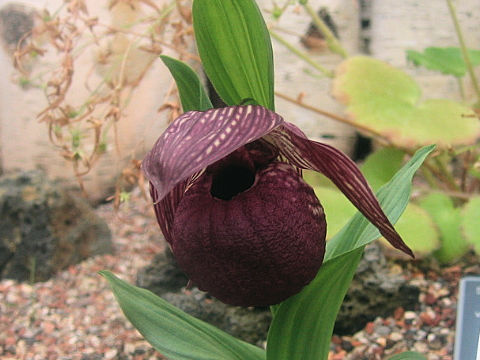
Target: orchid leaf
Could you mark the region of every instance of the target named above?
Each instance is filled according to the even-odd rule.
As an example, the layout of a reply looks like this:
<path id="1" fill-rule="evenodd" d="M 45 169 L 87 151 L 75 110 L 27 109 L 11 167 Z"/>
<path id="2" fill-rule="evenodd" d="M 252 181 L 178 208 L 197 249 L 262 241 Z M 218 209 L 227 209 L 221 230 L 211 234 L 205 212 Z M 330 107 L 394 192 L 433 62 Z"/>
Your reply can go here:
<path id="1" fill-rule="evenodd" d="M 360 247 L 323 264 L 314 280 L 298 294 L 291 297 L 274 308 L 274 316 L 269 331 L 267 341 L 267 360 L 288 360 L 295 359 L 310 360 L 327 359 L 331 338 L 336 317 L 362 255 L 364 247 Z"/>
<path id="2" fill-rule="evenodd" d="M 438 71 L 444 74 L 451 75 L 458 77 L 462 77 L 467 73 L 467 68 L 460 48 L 456 47 L 447 47 L 443 48 L 437 47 L 429 47 L 420 52 L 413 50 L 407 50 L 407 59 L 417 66 L 422 66 L 428 69 Z M 468 50 L 470 60 L 473 66 L 480 65 L 480 50 Z"/>
<path id="3" fill-rule="evenodd" d="M 164 55 L 161 55 L 160 57 L 169 70 L 175 80 L 178 89 L 183 111 L 186 112 L 193 110 L 204 111 L 213 108 L 211 103 L 198 76 L 192 68 L 183 62 Z"/>
<path id="4" fill-rule="evenodd" d="M 460 258 L 468 249 L 468 245 L 461 232 L 462 215 L 459 208 L 456 208 L 451 198 L 445 194 L 437 192 L 430 194 L 420 201 L 420 206 L 428 212 L 433 219 L 437 227 L 440 234 L 441 246 L 434 254 L 437 259 L 443 263 L 450 263 Z"/>
<path id="5" fill-rule="evenodd" d="M 338 67 L 333 86 L 333 93 L 336 98 L 347 105 L 348 115 L 354 123 L 381 135 L 398 147 L 414 147 L 434 143 L 441 147 L 470 144 L 474 142 L 480 135 L 480 122 L 472 109 L 457 102 L 444 99 L 432 99 L 420 102 L 421 90 L 415 81 L 404 72 L 378 60 L 364 56 L 356 56 L 345 61 Z"/>
<path id="6" fill-rule="evenodd" d="M 189 315 L 147 290 L 130 285 L 108 271 L 102 271 L 99 273 L 107 279 L 122 310 L 128 319 L 152 346 L 162 354 L 172 360 L 257 360 L 266 359 L 264 350 L 235 338 L 211 325 Z"/>
<path id="7" fill-rule="evenodd" d="M 414 155 L 395 175 L 392 179 L 377 192 L 377 197 L 381 205 L 384 212 L 392 223 L 396 222 L 408 204 L 411 190 L 411 182 L 415 173 L 428 155 L 433 150 L 435 146 L 431 145 L 418 150 Z M 358 213 L 341 229 L 327 244 L 325 260 L 329 260 L 342 254 L 350 251 L 356 248 L 367 244 L 381 236 L 379 232 L 362 214 Z"/>
<path id="8" fill-rule="evenodd" d="M 259 104 L 274 111 L 273 74 L 273 54 L 268 30 L 259 9 L 254 0 L 194 0 L 193 5 L 193 21 L 195 36 L 199 53 L 206 73 L 222 100 L 228 105 L 238 105 L 245 99 L 253 99 Z"/>
<path id="9" fill-rule="evenodd" d="M 404 352 L 399 354 L 393 355 L 394 356 L 388 358 L 388 360 L 427 360 L 427 359 L 424 355 L 417 352 L 413 352 L 409 351 L 408 352 Z"/>
<path id="10" fill-rule="evenodd" d="M 415 255 L 421 257 L 430 254 L 440 246 L 439 235 L 435 224 L 427 211 L 415 204 L 409 203 L 404 212 L 397 222 L 395 227 L 407 245 L 411 248 Z M 385 245 L 389 246 L 387 242 L 384 240 Z"/>
<path id="11" fill-rule="evenodd" d="M 480 218 L 480 195 L 472 198 L 465 206 L 462 212 L 462 228 L 464 233 L 467 240 L 473 247 L 476 253 L 480 255 L 480 228 L 479 224 Z"/>

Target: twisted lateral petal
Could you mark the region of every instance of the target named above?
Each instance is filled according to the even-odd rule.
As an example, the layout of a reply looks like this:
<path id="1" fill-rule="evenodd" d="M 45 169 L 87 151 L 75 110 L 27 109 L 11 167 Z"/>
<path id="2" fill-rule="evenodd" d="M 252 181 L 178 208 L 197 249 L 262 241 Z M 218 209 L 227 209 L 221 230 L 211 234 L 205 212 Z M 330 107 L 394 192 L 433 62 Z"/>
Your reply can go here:
<path id="1" fill-rule="evenodd" d="M 413 257 L 411 249 L 405 244 L 388 219 L 381 208 L 379 203 L 364 177 L 354 162 L 338 150 L 328 145 L 309 140 L 297 127 L 289 123 L 285 123 L 282 127 L 275 129 L 265 138 L 280 148 L 280 153 L 294 165 L 304 169 L 309 169 L 321 172 L 333 182 L 369 221 L 376 226 L 384 237 L 396 248 Z"/>
<path id="2" fill-rule="evenodd" d="M 235 106 L 208 110 L 204 112 L 193 111 L 185 113 L 172 123 L 157 141 L 153 148 L 145 157 L 142 166 L 147 178 L 153 185 L 157 192 L 157 199 L 161 200 L 180 182 L 246 144 L 260 138 L 284 122 L 281 116 L 260 106 L 247 105 L 249 106 Z"/>

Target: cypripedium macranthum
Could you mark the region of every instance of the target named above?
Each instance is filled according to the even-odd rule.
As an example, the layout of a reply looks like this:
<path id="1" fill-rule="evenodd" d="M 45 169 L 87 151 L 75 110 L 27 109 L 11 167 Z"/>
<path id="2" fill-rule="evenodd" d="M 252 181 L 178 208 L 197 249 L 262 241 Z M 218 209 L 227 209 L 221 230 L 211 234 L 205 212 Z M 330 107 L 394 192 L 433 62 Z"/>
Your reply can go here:
<path id="1" fill-rule="evenodd" d="M 297 293 L 315 277 L 322 263 L 325 250 L 326 223 L 323 209 L 312 188 L 302 179 L 301 169 L 315 170 L 327 176 L 347 197 L 380 231 L 393 246 L 413 256 L 384 213 L 365 179 L 353 161 L 341 152 L 331 146 L 310 140 L 294 125 L 284 121 L 281 116 L 261 106 L 247 105 L 213 109 L 202 112 L 192 111 L 185 113 L 175 120 L 161 136 L 143 161 L 143 169 L 151 185 L 151 191 L 158 223 L 180 266 L 196 286 L 228 304 L 244 306 L 263 306 L 276 304 Z"/>

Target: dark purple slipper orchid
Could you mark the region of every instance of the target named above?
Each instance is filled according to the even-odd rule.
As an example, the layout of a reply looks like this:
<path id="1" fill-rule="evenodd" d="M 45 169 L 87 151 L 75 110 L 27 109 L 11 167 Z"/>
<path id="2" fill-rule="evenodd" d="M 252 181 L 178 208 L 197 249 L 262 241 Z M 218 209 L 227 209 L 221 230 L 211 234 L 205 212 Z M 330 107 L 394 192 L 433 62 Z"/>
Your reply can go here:
<path id="1" fill-rule="evenodd" d="M 228 304 L 244 306 L 263 306 L 276 304 L 297 293 L 315 277 L 322 263 L 325 249 L 326 224 L 323 210 L 311 187 L 301 178 L 301 169 L 317 170 L 330 178 L 349 199 L 379 230 L 392 245 L 413 256 L 382 211 L 378 202 L 357 166 L 345 155 L 331 146 L 309 140 L 297 127 L 284 121 L 281 116 L 260 106 L 247 105 L 212 109 L 204 112 L 190 111 L 177 118 L 162 135 L 143 161 L 143 169 L 151 185 L 151 191 L 158 223 L 179 264 L 195 285 Z"/>

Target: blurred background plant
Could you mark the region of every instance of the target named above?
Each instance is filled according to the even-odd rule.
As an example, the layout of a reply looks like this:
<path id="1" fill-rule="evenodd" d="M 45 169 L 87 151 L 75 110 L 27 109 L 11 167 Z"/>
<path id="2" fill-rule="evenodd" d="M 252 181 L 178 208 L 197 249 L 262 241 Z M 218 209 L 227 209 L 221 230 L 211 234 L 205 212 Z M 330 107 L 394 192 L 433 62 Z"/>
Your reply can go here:
<path id="1" fill-rule="evenodd" d="M 38 115 L 38 120 L 47 126 L 49 139 L 63 158 L 71 164 L 76 178 L 85 195 L 84 178 L 107 152 L 120 152 L 118 123 L 127 117 L 125 110 L 131 101 L 134 93 L 160 54 L 166 51 L 190 62 L 197 60 L 192 48 L 191 1 L 171 1 L 161 6 L 150 0 L 113 0 L 108 3 L 109 21 L 103 22 L 96 16 L 91 16 L 85 0 L 65 1 L 55 12 L 45 10 L 37 16 L 34 28 L 21 39 L 14 54 L 15 66 L 18 71 L 18 81 L 22 87 L 37 87 L 42 89 L 48 105 Z M 128 191 L 136 184 L 143 185 L 143 177 L 140 170 L 140 162 L 134 156 L 120 174 L 116 182 L 114 198 L 117 204 L 128 199 Z M 158 98 L 158 109 L 168 113 L 167 118 L 175 118 L 180 110 L 172 80 L 164 99 Z M 93 60 L 85 73 L 85 55 L 91 57 L 93 53 Z M 38 65 L 38 57 L 47 57 L 47 61 Z"/>

